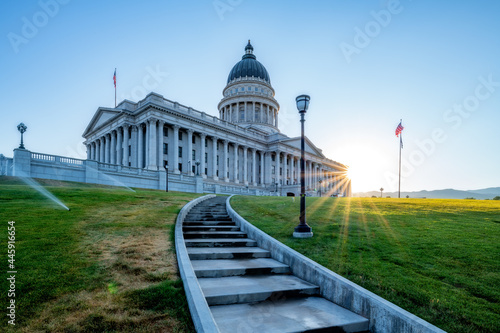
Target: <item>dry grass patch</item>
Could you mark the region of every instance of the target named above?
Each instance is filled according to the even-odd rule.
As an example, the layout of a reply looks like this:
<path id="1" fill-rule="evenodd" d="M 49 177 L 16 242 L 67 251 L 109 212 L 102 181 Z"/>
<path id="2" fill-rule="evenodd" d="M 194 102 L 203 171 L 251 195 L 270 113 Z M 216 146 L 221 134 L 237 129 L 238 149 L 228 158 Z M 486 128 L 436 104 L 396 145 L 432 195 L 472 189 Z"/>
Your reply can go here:
<path id="1" fill-rule="evenodd" d="M 24 274 L 18 281 L 19 295 L 16 327 L 1 326 L 0 331 L 15 332 L 194 332 L 181 281 L 178 274 L 173 242 L 174 222 L 177 214 L 184 204 L 198 196 L 194 194 L 139 190 L 135 193 L 121 189 L 73 184 L 50 182 L 49 190 L 71 208 L 71 211 L 56 210 L 32 190 L 13 179 L 0 178 L 0 204 L 5 203 L 0 210 L 0 218 L 16 221 L 17 232 L 23 236 L 17 259 Z"/>

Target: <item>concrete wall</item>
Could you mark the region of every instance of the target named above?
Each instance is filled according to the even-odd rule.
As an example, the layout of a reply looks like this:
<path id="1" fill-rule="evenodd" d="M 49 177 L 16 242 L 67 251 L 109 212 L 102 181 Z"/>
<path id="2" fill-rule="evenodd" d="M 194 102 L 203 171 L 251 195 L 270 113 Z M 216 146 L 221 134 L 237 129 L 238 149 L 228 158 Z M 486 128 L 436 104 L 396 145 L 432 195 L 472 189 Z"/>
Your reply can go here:
<path id="1" fill-rule="evenodd" d="M 14 158 L 7 158 L 0 154 L 0 175 L 37 178 L 100 184 L 106 185 L 130 187 L 165 190 L 167 185 L 167 176 L 165 170 L 152 170 L 102 163 L 91 160 L 85 160 L 33 152 L 25 149 L 14 149 Z M 269 191 L 261 188 L 232 185 L 222 182 L 218 183 L 211 180 L 200 177 L 168 173 L 168 191 L 174 191 L 198 193 L 230 194 L 253 195 L 270 195 Z"/>
<path id="2" fill-rule="evenodd" d="M 227 209 L 230 216 L 250 238 L 256 240 L 259 246 L 271 252 L 271 257 L 290 266 L 293 274 L 308 282 L 320 286 L 320 292 L 323 297 L 345 308 L 370 320 L 370 332 L 377 333 L 444 333 L 444 331 L 403 309 L 333 272 L 286 246 L 255 227 L 234 211 L 230 204 L 230 197 L 227 201 Z M 291 235 L 293 230 L 289 230 Z"/>

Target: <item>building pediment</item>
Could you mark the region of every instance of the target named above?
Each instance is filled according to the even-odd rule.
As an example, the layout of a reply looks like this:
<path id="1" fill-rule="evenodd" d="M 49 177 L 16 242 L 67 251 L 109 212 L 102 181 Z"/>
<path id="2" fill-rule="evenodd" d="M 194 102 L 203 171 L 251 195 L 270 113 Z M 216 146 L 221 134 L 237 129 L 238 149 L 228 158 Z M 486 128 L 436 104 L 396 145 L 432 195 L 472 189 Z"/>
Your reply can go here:
<path id="1" fill-rule="evenodd" d="M 322 154 L 322 150 L 318 148 L 306 137 L 305 138 L 305 152 L 309 153 L 310 154 L 315 155 L 321 158 L 325 158 L 326 157 Z M 292 138 L 280 141 L 280 142 L 288 145 L 298 149 L 300 150 L 301 148 L 301 138 L 299 137 L 294 137 L 296 138 Z"/>
<path id="2" fill-rule="evenodd" d="M 121 111 L 114 109 L 106 108 L 102 108 L 102 107 L 97 110 L 88 126 L 87 127 L 83 135 L 85 137 L 90 133 L 99 128 L 108 122 L 113 118 L 117 116 L 121 113 Z"/>

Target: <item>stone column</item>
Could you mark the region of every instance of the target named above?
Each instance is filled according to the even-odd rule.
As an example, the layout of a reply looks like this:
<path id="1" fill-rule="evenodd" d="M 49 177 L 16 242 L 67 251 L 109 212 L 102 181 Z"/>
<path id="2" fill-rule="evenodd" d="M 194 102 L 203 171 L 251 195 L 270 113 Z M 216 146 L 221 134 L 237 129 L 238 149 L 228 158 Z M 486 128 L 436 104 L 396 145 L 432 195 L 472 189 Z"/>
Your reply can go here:
<path id="1" fill-rule="evenodd" d="M 131 133 L 131 162 L 131 166 L 137 168 L 139 167 L 138 161 L 139 151 L 138 139 L 139 133 L 139 127 L 137 126 L 132 126 Z"/>
<path id="2" fill-rule="evenodd" d="M 164 121 L 158 120 L 157 135 L 157 161 L 158 170 L 164 170 L 164 157 L 163 150 L 164 138 L 163 131 L 164 125 Z"/>
<path id="3" fill-rule="evenodd" d="M 156 119 L 149 119 L 148 126 L 149 124 L 148 135 L 149 133 L 148 148 L 148 169 L 153 170 L 158 170 L 157 161 L 157 138 Z"/>
<path id="4" fill-rule="evenodd" d="M 188 170 L 187 174 L 191 176 L 193 176 L 194 175 L 192 171 L 193 164 L 194 165 L 195 165 L 192 157 L 193 143 L 192 145 L 193 131 L 192 129 L 188 129 L 187 132 L 187 158 L 187 164 Z"/>
<path id="5" fill-rule="evenodd" d="M 239 145 L 236 143 L 234 143 L 234 159 L 233 174 L 234 182 L 238 184 L 239 182 L 239 153 L 238 155 Z"/>
<path id="6" fill-rule="evenodd" d="M 276 163 L 276 183 L 280 184 L 278 186 L 282 185 L 281 184 L 280 180 L 282 179 L 282 175 L 280 175 L 280 171 L 281 165 L 280 158 L 281 154 L 280 151 L 276 151 L 276 159 L 275 157 Z"/>
<path id="7" fill-rule="evenodd" d="M 94 155 L 95 157 L 95 152 L 94 143 L 93 141 L 90 145 L 90 157 L 86 158 L 90 160 L 95 160 Z"/>
<path id="8" fill-rule="evenodd" d="M 284 153 L 284 182 L 283 180 L 284 185 L 288 185 L 289 181 L 289 179 L 288 174 L 289 176 L 288 167 L 289 169 L 288 162 L 288 154 Z"/>
<path id="9" fill-rule="evenodd" d="M 252 113 L 252 120 L 250 121 L 255 122 L 256 120 L 256 103 L 254 100 L 252 103 L 253 112 Z"/>
<path id="10" fill-rule="evenodd" d="M 129 127 L 130 126 L 127 125 L 123 126 L 123 132 L 122 151 L 122 165 L 125 166 L 129 166 L 129 148 L 128 150 L 129 142 Z"/>
<path id="11" fill-rule="evenodd" d="M 252 150 L 251 148 L 252 156 L 252 175 L 251 179 L 252 183 L 253 186 L 257 186 L 256 171 L 256 150 L 254 147 Z"/>
<path id="12" fill-rule="evenodd" d="M 113 130 L 110 134 L 111 139 L 110 142 L 111 142 L 110 147 L 110 163 L 112 164 L 116 164 L 116 138 Z"/>
<path id="13" fill-rule="evenodd" d="M 175 174 L 180 174 L 179 165 L 179 132 L 180 126 L 176 125 L 173 125 L 173 158 L 172 160 L 173 164 L 171 167 L 169 164 L 169 170 L 173 170 L 174 175 Z"/>
<path id="14" fill-rule="evenodd" d="M 122 165 L 123 157 L 122 158 L 123 152 L 122 146 L 123 146 L 122 142 L 123 138 L 122 136 L 122 132 L 119 127 L 118 129 L 117 127 L 117 134 L 116 151 L 116 164 L 121 165 Z"/>
<path id="15" fill-rule="evenodd" d="M 262 151 L 260 151 L 260 177 L 260 184 L 263 188 L 265 185 L 265 165 L 264 167 L 265 161 L 265 153 Z"/>
<path id="16" fill-rule="evenodd" d="M 272 173 L 271 175 L 272 163 L 271 152 L 266 152 L 265 155 L 265 161 L 264 174 L 265 172 L 264 183 L 266 185 L 270 185 L 272 181 Z"/>
<path id="17" fill-rule="evenodd" d="M 138 168 L 144 168 L 144 150 L 145 152 L 144 146 L 143 127 L 141 123 L 138 127 Z"/>
<path id="18" fill-rule="evenodd" d="M 91 156 L 91 144 L 86 144 L 86 148 L 87 158 L 85 159 L 90 160 Z"/>
<path id="19" fill-rule="evenodd" d="M 110 136 L 111 135 L 107 134 L 105 136 L 105 163 L 110 163 Z"/>
<path id="20" fill-rule="evenodd" d="M 206 138 L 206 134 L 201 133 L 200 136 L 200 170 L 200 175 L 204 178 L 206 178 L 205 169 L 206 168 L 205 155 L 206 151 L 205 150 Z"/>
<path id="21" fill-rule="evenodd" d="M 217 175 L 217 159 L 218 153 L 217 149 L 218 139 L 217 137 L 213 137 L 212 140 L 212 176 L 214 180 L 218 180 L 219 178 Z"/>
<path id="22" fill-rule="evenodd" d="M 228 142 L 229 141 L 225 140 L 222 142 L 224 143 L 223 162 L 223 178 L 225 182 L 229 182 L 228 171 Z"/>
<path id="23" fill-rule="evenodd" d="M 246 147 L 243 147 L 243 181 L 245 185 L 248 185 L 248 147 L 244 146 Z"/>

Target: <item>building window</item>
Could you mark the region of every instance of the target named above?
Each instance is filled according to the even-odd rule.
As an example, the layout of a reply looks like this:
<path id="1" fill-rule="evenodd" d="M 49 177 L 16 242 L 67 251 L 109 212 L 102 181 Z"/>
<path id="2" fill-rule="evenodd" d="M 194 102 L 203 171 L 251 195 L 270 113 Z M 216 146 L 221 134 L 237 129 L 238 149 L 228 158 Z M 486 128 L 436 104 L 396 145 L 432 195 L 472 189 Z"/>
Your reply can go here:
<path id="1" fill-rule="evenodd" d="M 182 147 L 179 147 L 178 156 L 178 157 L 182 158 Z"/>
<path id="2" fill-rule="evenodd" d="M 276 160 L 276 156 L 274 155 L 272 155 L 272 161 L 274 162 Z"/>
<path id="3" fill-rule="evenodd" d="M 163 164 L 165 168 L 166 166 L 168 169 L 168 161 L 166 160 L 165 159 Z"/>
<path id="4" fill-rule="evenodd" d="M 195 160 L 196 158 L 196 152 L 193 148 L 192 153 L 192 160 Z"/>
<path id="5" fill-rule="evenodd" d="M 165 143 L 163 145 L 163 154 L 167 155 L 168 153 L 168 145 L 169 144 Z"/>
<path id="6" fill-rule="evenodd" d="M 219 164 L 219 156 L 217 156 L 217 167 Z"/>
<path id="7" fill-rule="evenodd" d="M 178 133 L 178 139 L 181 140 L 182 140 L 182 133 L 180 130 Z"/>
<path id="8" fill-rule="evenodd" d="M 196 142 L 196 138 L 193 134 L 192 139 L 192 143 L 195 144 Z"/>
<path id="9" fill-rule="evenodd" d="M 280 156 L 280 163 L 283 163 L 283 158 L 284 157 Z"/>
<path id="10" fill-rule="evenodd" d="M 208 148 L 208 142 L 205 138 L 205 147 Z"/>
<path id="11" fill-rule="evenodd" d="M 128 148 L 128 155 L 130 158 L 131 154 L 131 145 L 129 145 Z"/>
<path id="12" fill-rule="evenodd" d="M 183 172 L 182 171 L 182 163 L 179 163 L 178 166 L 179 171 Z"/>
<path id="13" fill-rule="evenodd" d="M 206 176 L 208 173 L 208 168 L 205 168 L 204 173 Z"/>
<path id="14" fill-rule="evenodd" d="M 282 168 L 280 168 L 280 176 L 282 176 Z"/>
<path id="15" fill-rule="evenodd" d="M 272 174 L 275 174 L 275 166 L 272 166 Z"/>
<path id="16" fill-rule="evenodd" d="M 250 91 L 251 91 L 251 87 L 248 87 L 247 90 Z"/>
<path id="17" fill-rule="evenodd" d="M 168 137 L 168 127 L 164 126 L 163 129 L 163 136 Z"/>
<path id="18" fill-rule="evenodd" d="M 204 156 L 205 160 L 206 165 L 208 162 L 208 154 L 209 153 L 205 152 L 205 158 Z"/>
<path id="19" fill-rule="evenodd" d="M 195 174 L 196 173 L 195 169 L 197 167 L 194 165 L 192 165 L 192 173 Z"/>

